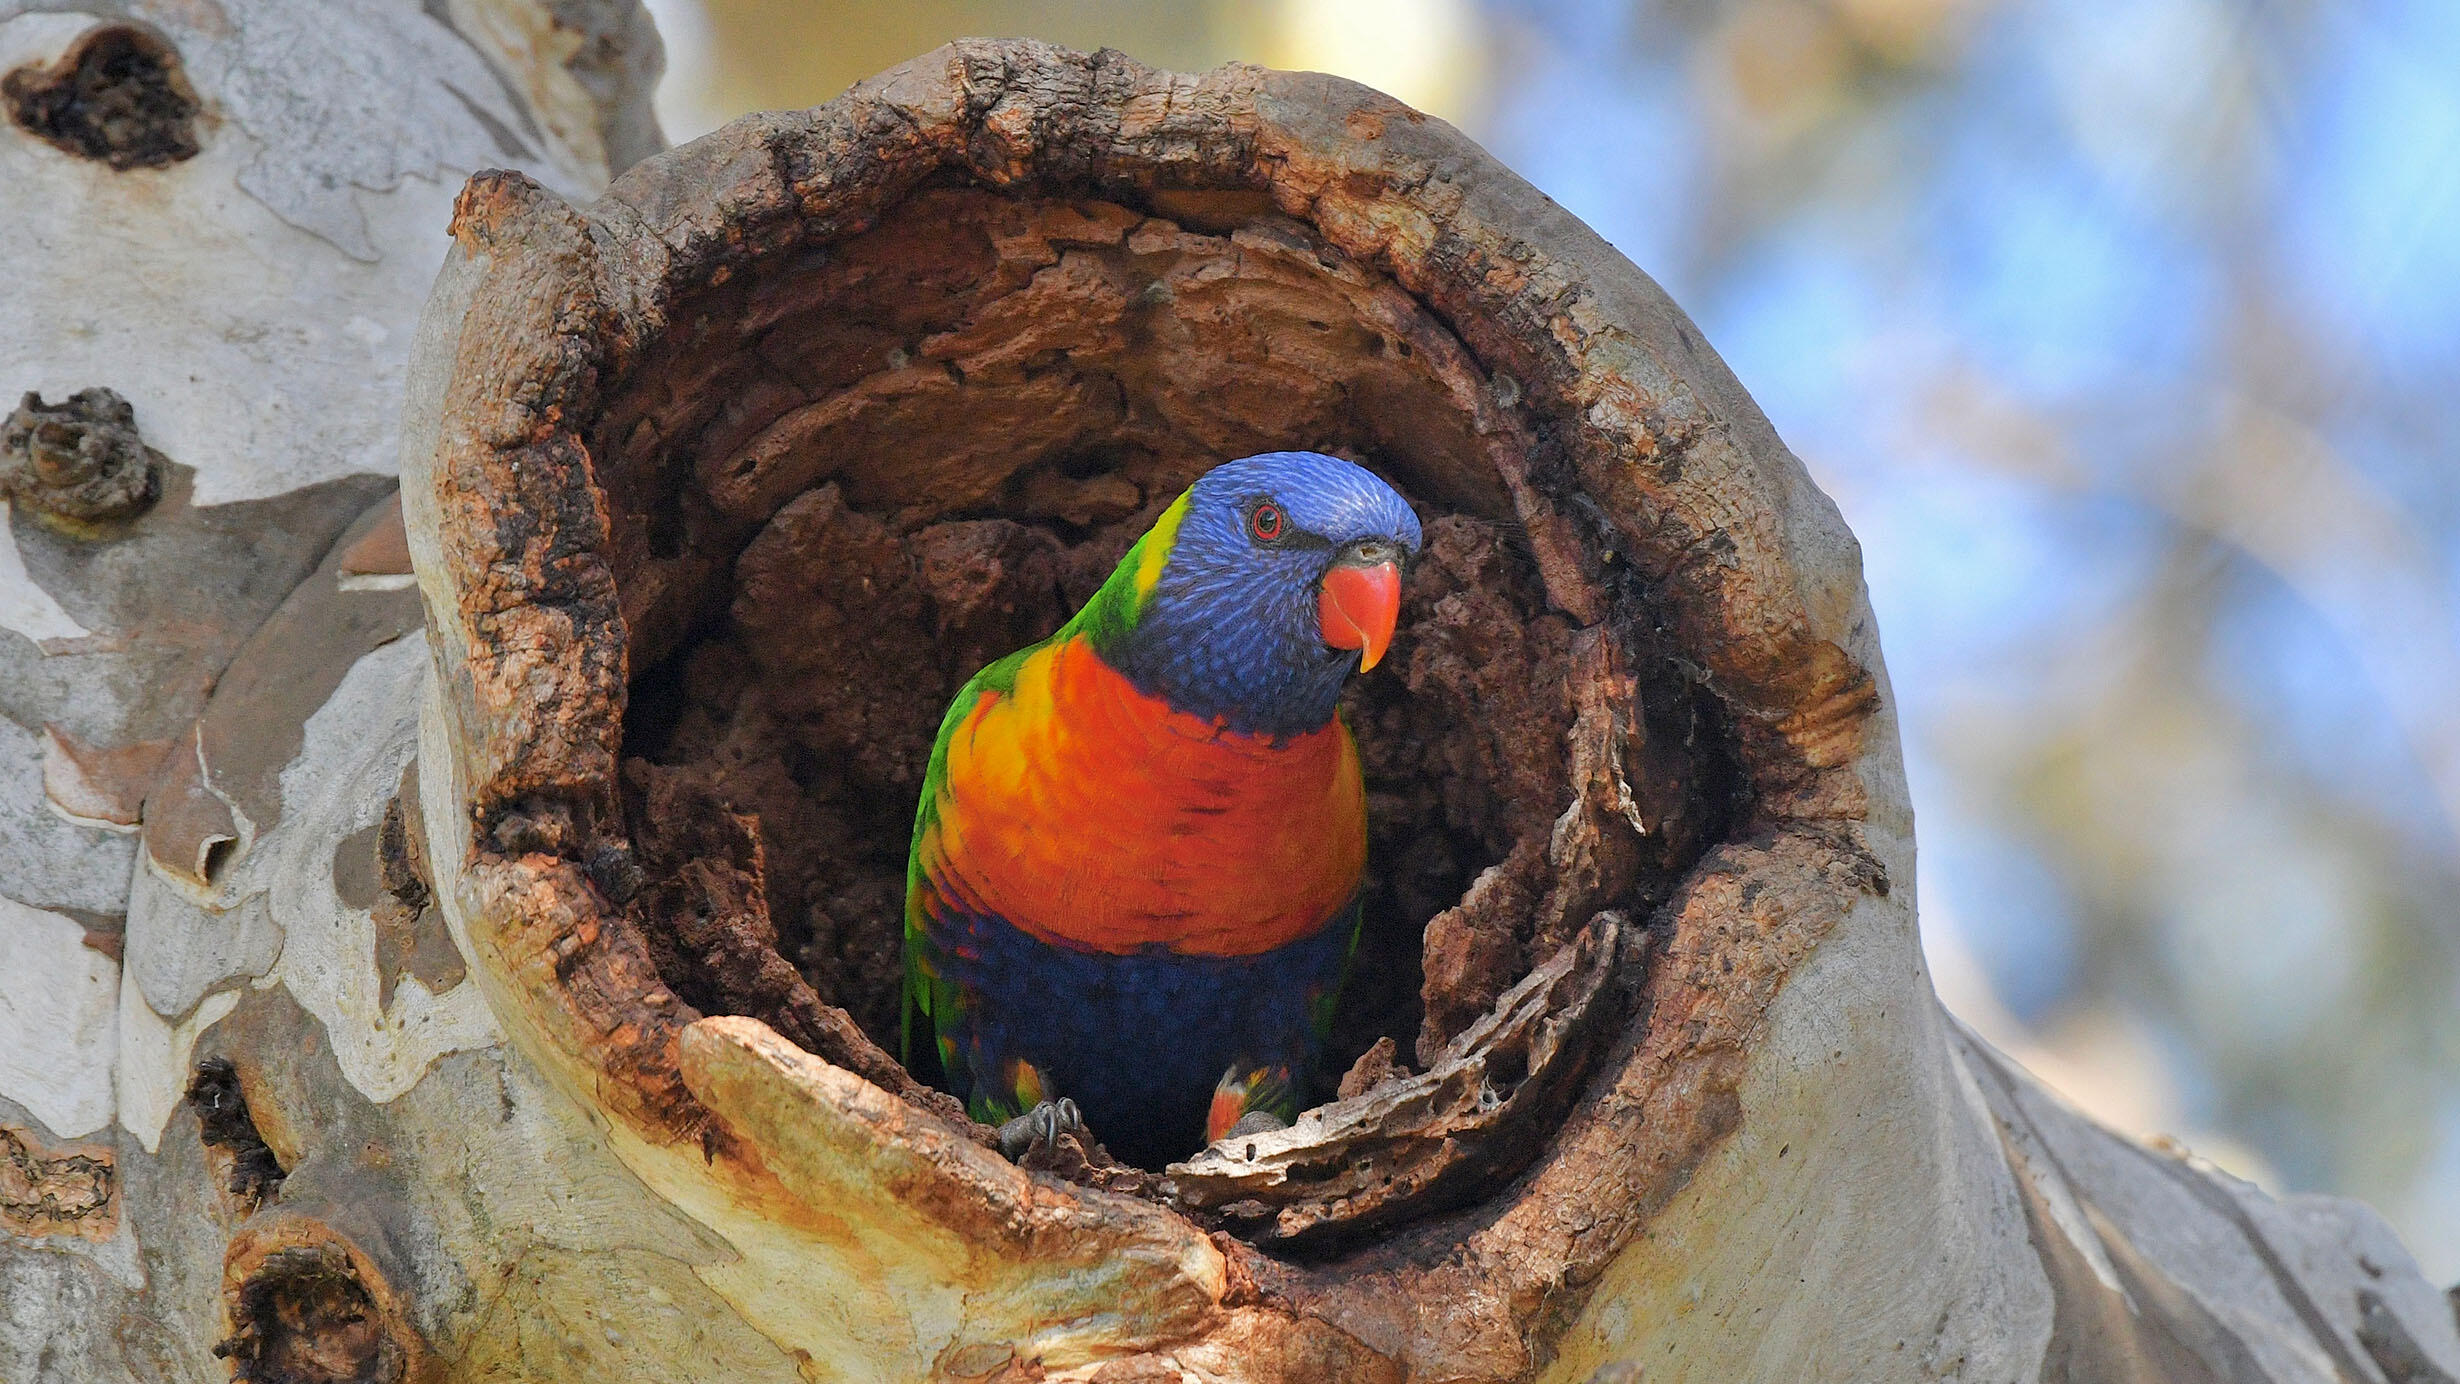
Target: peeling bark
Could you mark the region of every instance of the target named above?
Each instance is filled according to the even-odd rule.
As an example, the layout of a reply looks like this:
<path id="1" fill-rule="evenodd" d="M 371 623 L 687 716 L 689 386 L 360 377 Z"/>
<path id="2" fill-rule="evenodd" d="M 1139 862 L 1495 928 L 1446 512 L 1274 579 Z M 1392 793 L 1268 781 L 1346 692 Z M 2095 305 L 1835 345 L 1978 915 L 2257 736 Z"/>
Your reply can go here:
<path id="1" fill-rule="evenodd" d="M 97 1145 L 50 1149 L 38 1144 L 30 1133 L 0 1126 L 0 1227 L 28 1238 L 66 1234 L 107 1241 L 117 1231 L 119 1211 L 118 1180 L 113 1149 Z"/>
<path id="2" fill-rule="evenodd" d="M 0 247 L 57 259 L 10 303 L 6 389 L 119 392 L 160 454 L 154 507 L 83 530 L 10 514 L 0 571 L 0 1378 L 1414 1380 L 2211 1378 L 2433 1380 L 2460 1368 L 2450 1309 L 2363 1207 L 2256 1191 L 2091 1127 L 1938 1011 L 1914 941 L 1910 823 L 1893 723 L 1851 537 L 1697 333 L 1636 269 L 1445 126 L 1345 82 L 1238 67 L 1190 77 L 1022 42 L 957 44 L 803 113 L 754 117 L 597 186 L 646 147 L 644 25 L 631 5 L 474 1 L 329 13 L 263 0 L 247 7 L 117 5 L 175 53 L 200 106 L 195 157 L 126 171 L 7 131 Z M 1351 1072 L 1298 1127 L 1138 1171 L 1070 1140 L 1019 1168 L 885 1044 L 905 817 L 937 710 L 973 664 L 1050 628 L 1184 481 L 1215 459 L 1287 444 L 1343 450 L 1390 474 L 1429 520 L 1392 665 L 1352 695 L 1376 822 L 1367 939 L 1338 1038 Z M 0 68 L 76 73 L 93 20 L 47 13 L 0 20 Z M 52 227 L 62 205 L 111 222 L 135 263 L 183 266 L 174 296 L 101 270 Z M 467 183 L 415 348 L 406 335 L 445 208 L 421 179 L 511 162 Z M 366 462 L 406 381 L 398 502 Z M 265 243 L 292 251 L 313 291 L 268 293 L 250 265 Z M 246 324 L 310 329 L 263 360 L 225 350 Z M 88 333 L 60 281 L 114 285 Z M 269 441 L 230 399 L 285 402 Z"/>

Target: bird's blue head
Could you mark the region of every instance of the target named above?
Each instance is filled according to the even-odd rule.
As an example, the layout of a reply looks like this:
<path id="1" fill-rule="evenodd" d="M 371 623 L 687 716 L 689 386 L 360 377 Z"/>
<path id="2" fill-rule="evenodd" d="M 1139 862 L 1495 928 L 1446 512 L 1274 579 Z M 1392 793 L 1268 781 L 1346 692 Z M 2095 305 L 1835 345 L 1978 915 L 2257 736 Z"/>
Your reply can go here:
<path id="1" fill-rule="evenodd" d="M 1406 502 L 1382 480 L 1351 462 L 1312 452 L 1274 452 L 1229 462 L 1204 475 L 1169 509 L 1125 560 L 1113 582 L 1125 618 L 1095 634 L 1101 655 L 1142 690 L 1237 732 L 1284 737 L 1318 730 L 1329 722 L 1346 677 L 1380 659 L 1397 623 L 1401 565 L 1422 546 L 1421 526 Z"/>

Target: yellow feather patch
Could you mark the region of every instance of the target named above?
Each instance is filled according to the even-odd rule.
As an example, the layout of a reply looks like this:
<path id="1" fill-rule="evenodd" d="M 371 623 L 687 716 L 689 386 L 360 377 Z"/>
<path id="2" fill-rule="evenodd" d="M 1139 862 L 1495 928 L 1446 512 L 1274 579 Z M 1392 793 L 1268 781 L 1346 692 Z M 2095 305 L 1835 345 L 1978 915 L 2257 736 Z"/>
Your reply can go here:
<path id="1" fill-rule="evenodd" d="M 1147 534 L 1140 540 L 1138 562 L 1134 576 L 1134 589 L 1140 606 L 1157 584 L 1189 504 L 1189 492 L 1184 492 L 1158 518 Z"/>

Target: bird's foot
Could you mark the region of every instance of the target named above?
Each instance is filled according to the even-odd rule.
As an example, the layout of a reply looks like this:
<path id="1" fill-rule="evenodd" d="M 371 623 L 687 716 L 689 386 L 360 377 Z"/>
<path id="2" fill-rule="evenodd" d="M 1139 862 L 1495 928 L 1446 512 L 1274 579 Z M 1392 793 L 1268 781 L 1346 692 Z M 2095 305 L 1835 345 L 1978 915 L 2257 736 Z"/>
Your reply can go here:
<path id="1" fill-rule="evenodd" d="M 1041 1101 L 1026 1113 L 999 1125 L 998 1139 L 1001 1150 L 1011 1161 L 1022 1162 L 1033 1152 L 1053 1146 L 1062 1134 L 1075 1134 L 1082 1144 L 1090 1145 L 1092 1141 L 1079 1108 L 1071 1098 L 1062 1097 L 1055 1101 Z"/>

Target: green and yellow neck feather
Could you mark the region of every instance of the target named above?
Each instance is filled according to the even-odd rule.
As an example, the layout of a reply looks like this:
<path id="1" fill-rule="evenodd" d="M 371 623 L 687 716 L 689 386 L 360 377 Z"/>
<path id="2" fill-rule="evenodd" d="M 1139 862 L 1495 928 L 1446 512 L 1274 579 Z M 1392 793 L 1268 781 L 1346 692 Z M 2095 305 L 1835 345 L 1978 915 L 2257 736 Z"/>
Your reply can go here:
<path id="1" fill-rule="evenodd" d="M 1115 641 L 1136 627 L 1163 573 L 1189 505 L 1189 495 L 1183 492 L 1136 542 L 1100 588 L 1057 637 L 1082 634 L 1099 650 L 1115 646 Z"/>

